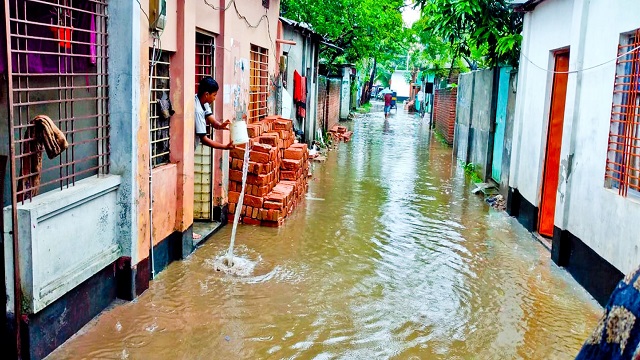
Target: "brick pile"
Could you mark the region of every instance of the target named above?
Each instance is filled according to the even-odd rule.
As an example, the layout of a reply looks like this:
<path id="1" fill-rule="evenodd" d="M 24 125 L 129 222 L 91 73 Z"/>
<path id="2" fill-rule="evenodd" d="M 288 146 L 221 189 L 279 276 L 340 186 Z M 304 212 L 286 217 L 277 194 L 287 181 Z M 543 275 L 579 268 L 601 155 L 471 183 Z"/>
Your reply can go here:
<path id="1" fill-rule="evenodd" d="M 339 141 L 349 142 L 354 132 L 348 131 L 347 132 L 347 128 L 343 126 L 335 125 L 330 129 L 330 133 L 334 141 L 338 142 Z"/>
<path id="2" fill-rule="evenodd" d="M 306 144 L 294 143 L 295 139 L 292 121 L 275 116 L 270 116 L 261 121 L 247 126 L 250 139 L 249 144 L 250 148 L 247 178 L 242 208 L 237 209 L 242 185 L 242 168 L 244 164 L 244 145 L 238 146 L 230 151 L 229 190 L 229 212 L 233 216 L 239 210 L 243 224 L 277 227 L 282 225 L 287 216 L 291 214 L 308 189 L 309 153 Z M 229 222 L 233 222 L 233 217 L 229 216 Z"/>

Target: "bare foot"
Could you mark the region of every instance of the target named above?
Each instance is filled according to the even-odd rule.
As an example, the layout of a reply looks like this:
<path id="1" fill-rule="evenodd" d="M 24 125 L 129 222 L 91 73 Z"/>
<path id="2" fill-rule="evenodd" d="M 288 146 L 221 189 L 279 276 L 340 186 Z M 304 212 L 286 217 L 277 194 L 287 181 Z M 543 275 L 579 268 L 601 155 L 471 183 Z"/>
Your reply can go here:
<path id="1" fill-rule="evenodd" d="M 193 240 L 198 240 L 202 238 L 202 236 L 200 234 L 194 233 L 192 235 Z"/>

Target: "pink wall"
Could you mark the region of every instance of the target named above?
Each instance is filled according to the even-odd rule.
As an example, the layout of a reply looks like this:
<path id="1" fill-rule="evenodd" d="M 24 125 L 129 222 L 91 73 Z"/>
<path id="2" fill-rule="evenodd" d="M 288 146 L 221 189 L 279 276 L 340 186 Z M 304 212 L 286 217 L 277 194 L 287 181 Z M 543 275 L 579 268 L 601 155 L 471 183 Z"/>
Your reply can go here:
<path id="1" fill-rule="evenodd" d="M 239 17 L 233 5 L 224 12 L 213 9 L 202 1 L 178 0 L 167 0 L 167 24 L 161 38 L 162 51 L 171 51 L 171 101 L 176 112 L 171 119 L 171 145 L 170 164 L 153 169 L 154 221 L 154 245 L 176 231 L 185 231 L 193 224 L 194 180 L 194 105 L 193 98 L 195 91 L 195 36 L 196 28 L 216 35 L 216 77 L 221 87 L 215 104 L 216 118 L 221 119 L 230 119 L 234 116 L 233 100 L 230 92 L 224 90 L 237 86 L 241 89 L 241 102 L 248 103 L 250 44 L 269 49 L 269 73 L 275 75 L 278 57 L 276 43 L 280 2 L 272 0 L 267 15 L 269 19 L 261 19 L 265 13 L 261 0 L 250 0 L 236 1 L 237 10 L 252 25 L 260 24 L 255 28 L 251 28 Z M 148 175 L 149 142 L 148 97 L 149 90 L 148 75 L 149 48 L 152 42 L 148 32 L 147 19 L 143 17 L 141 23 L 140 63 L 141 67 L 141 98 L 137 138 L 138 142 L 138 228 L 137 256 L 131 263 L 136 264 L 149 255 L 149 210 Z M 227 204 L 228 151 L 214 151 L 214 206 Z M 216 141 L 228 142 L 231 134 L 227 131 L 216 131 Z M 227 5 L 229 0 L 209 0 L 209 3 L 217 7 Z M 243 73 L 236 65 L 244 58 L 246 67 Z M 269 114 L 274 114 L 274 105 L 272 96 L 269 105 Z M 142 1 L 144 10 L 148 13 L 148 1 Z"/>

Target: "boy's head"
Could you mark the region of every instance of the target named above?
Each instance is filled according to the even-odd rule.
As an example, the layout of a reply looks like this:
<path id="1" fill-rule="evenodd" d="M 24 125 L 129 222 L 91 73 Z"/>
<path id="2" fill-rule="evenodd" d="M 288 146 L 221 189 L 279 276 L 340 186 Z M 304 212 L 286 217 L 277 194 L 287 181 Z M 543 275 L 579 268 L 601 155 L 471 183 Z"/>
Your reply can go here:
<path id="1" fill-rule="evenodd" d="M 200 80 L 198 88 L 198 97 L 201 102 L 212 103 L 216 98 L 217 93 L 219 89 L 218 83 L 210 76 L 206 76 Z"/>

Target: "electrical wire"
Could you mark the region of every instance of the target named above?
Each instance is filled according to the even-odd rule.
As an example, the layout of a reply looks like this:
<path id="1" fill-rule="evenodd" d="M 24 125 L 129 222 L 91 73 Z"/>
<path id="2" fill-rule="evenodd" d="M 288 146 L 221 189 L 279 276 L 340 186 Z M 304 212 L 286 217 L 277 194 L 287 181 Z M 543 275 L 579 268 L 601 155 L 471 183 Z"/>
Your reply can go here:
<path id="1" fill-rule="evenodd" d="M 632 53 L 635 51 L 640 50 L 640 46 L 633 49 L 622 54 L 613 59 L 611 59 L 600 64 L 585 68 L 576 70 L 564 71 L 557 71 L 549 70 L 538 65 L 531 60 L 522 52 L 522 56 L 531 64 L 537 68 L 541 70 L 549 73 L 558 74 L 570 74 L 589 71 L 606 65 Z"/>

